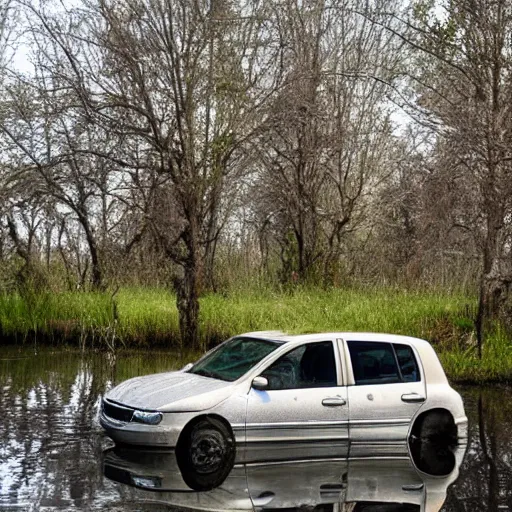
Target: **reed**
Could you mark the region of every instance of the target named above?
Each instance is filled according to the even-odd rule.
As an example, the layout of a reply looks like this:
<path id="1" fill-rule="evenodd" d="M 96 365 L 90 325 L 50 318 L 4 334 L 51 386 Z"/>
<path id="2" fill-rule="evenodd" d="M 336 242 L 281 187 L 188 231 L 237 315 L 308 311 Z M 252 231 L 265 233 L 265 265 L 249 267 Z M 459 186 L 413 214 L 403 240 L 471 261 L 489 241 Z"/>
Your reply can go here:
<path id="1" fill-rule="evenodd" d="M 299 287 L 278 291 L 258 287 L 246 290 L 236 289 L 228 293 L 204 295 L 201 299 L 200 334 L 203 351 L 233 334 L 261 330 L 281 330 L 293 333 L 340 331 L 365 331 L 404 334 L 427 339 L 433 343 L 449 376 L 454 380 L 475 382 L 512 380 L 512 343 L 506 332 L 498 327 L 487 337 L 482 362 L 477 358 L 472 321 L 476 299 L 461 293 L 443 293 L 439 291 L 411 290 L 389 288 L 353 289 Z M 173 293 L 163 289 L 141 288 L 122 288 L 117 294 L 84 292 L 21 296 L 16 294 L 0 296 L 0 336 L 4 343 L 22 344 L 27 343 L 77 345 L 84 349 L 99 348 L 166 348 L 188 351 L 180 345 L 178 316 Z"/>

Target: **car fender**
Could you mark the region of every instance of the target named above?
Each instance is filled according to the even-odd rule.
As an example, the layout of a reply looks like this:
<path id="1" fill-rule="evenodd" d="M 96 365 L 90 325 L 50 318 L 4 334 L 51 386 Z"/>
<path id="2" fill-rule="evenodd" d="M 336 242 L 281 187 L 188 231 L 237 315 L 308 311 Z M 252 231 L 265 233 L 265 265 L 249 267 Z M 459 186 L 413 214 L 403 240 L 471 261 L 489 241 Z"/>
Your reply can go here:
<path id="1" fill-rule="evenodd" d="M 436 409 L 446 409 L 452 416 L 456 424 L 459 439 L 467 439 L 468 435 L 468 420 L 465 414 L 463 402 L 461 395 L 455 390 L 448 385 L 444 384 L 427 384 L 427 399 L 424 404 L 420 407 L 412 419 L 409 428 L 408 436 L 410 436 L 414 426 L 419 416 Z"/>

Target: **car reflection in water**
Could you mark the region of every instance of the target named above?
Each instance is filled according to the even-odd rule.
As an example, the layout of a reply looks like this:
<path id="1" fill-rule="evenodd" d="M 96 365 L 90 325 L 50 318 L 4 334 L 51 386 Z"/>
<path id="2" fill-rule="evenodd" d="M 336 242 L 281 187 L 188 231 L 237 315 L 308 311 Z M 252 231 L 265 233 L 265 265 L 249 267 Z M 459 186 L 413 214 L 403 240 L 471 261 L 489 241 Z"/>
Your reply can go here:
<path id="1" fill-rule="evenodd" d="M 249 510 L 260 511 L 285 510 L 289 511 L 348 512 L 436 512 L 440 510 L 446 498 L 447 489 L 457 478 L 467 445 L 457 445 L 442 441 L 427 441 L 412 439 L 410 445 L 410 456 L 383 457 L 379 456 L 345 460 L 335 459 L 278 462 L 251 464 L 236 464 L 222 485 L 215 489 L 207 492 L 192 491 L 183 480 L 173 451 L 154 450 L 129 447 L 116 447 L 104 452 L 104 474 L 109 479 L 148 491 L 141 500 L 147 505 L 167 505 L 192 510 L 215 511 L 234 511 Z"/>

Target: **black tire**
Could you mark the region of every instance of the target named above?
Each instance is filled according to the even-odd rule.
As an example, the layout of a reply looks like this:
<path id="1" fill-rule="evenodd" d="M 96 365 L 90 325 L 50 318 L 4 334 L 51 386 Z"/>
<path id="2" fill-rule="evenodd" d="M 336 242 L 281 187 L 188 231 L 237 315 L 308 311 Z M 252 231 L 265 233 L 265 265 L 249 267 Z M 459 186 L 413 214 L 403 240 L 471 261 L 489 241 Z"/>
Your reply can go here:
<path id="1" fill-rule="evenodd" d="M 448 475 L 454 470 L 456 463 L 455 456 L 452 449 L 452 445 L 437 441 L 432 441 L 428 439 L 418 439 L 413 443 L 411 443 L 411 453 L 414 464 L 419 470 L 430 475 L 439 476 L 444 476 Z"/>
<path id="2" fill-rule="evenodd" d="M 210 417 L 204 417 L 186 427 L 180 437 L 176 451 L 178 465 L 185 483 L 192 489 L 198 491 L 208 491 L 221 485 L 229 474 L 234 464 L 236 451 L 234 438 L 232 432 L 221 420 Z"/>
<path id="3" fill-rule="evenodd" d="M 452 417 L 449 413 L 441 411 L 433 411 L 423 418 L 419 432 L 419 437 L 423 440 L 430 440 L 448 442 L 456 441 L 457 437 L 457 428 Z"/>

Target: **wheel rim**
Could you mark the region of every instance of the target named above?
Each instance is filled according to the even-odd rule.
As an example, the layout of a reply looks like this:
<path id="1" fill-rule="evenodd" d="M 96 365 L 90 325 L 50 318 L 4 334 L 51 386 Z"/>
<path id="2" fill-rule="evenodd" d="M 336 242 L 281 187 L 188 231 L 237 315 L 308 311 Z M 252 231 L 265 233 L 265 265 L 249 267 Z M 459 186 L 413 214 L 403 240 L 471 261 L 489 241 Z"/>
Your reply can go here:
<path id="1" fill-rule="evenodd" d="M 193 468 L 199 473 L 212 473 L 219 469 L 223 463 L 226 450 L 226 443 L 221 433 L 211 430 L 202 430 L 192 435 L 190 450 L 190 458 Z"/>

